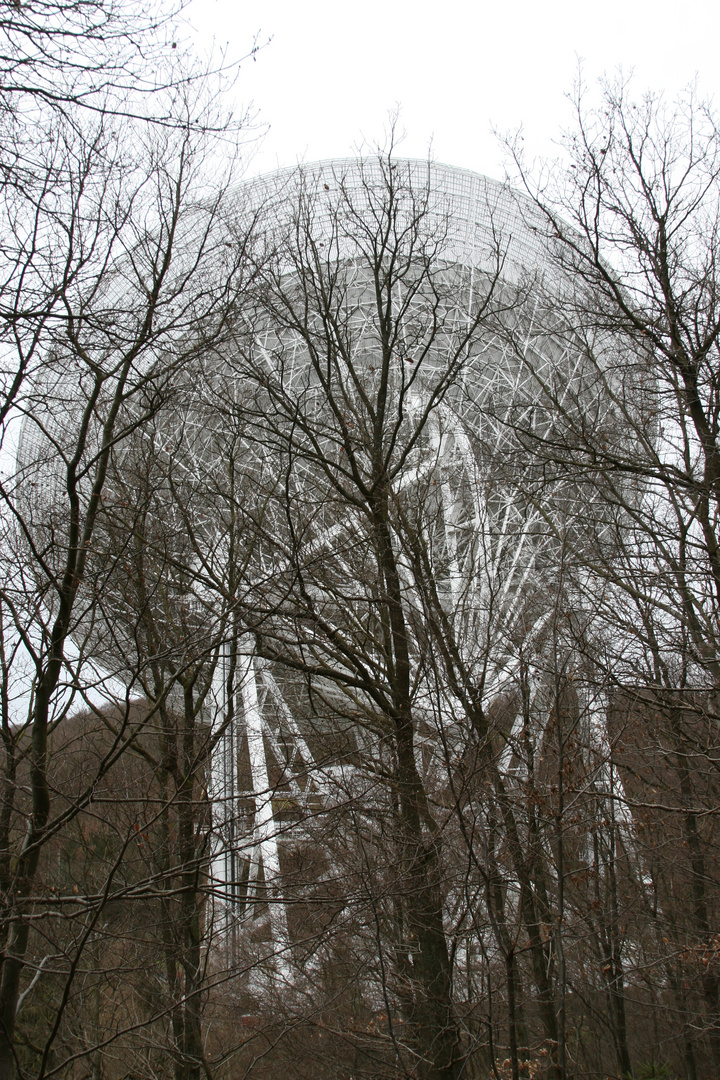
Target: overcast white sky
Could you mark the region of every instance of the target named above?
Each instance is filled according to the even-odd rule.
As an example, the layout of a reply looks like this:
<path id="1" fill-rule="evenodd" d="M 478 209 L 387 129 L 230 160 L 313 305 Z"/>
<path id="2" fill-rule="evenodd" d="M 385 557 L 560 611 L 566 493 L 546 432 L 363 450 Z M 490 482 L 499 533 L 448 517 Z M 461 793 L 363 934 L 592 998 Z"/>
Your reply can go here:
<path id="1" fill-rule="evenodd" d="M 572 87 L 580 58 L 589 84 L 605 72 L 634 69 L 637 87 L 666 91 L 671 97 L 697 76 L 700 90 L 720 105 L 720 3 L 716 0 L 615 0 L 590 3 L 579 0 L 520 1 L 507 5 L 459 0 L 357 0 L 195 0 L 189 14 L 202 44 L 213 36 L 236 56 L 247 51 L 255 36 L 271 43 L 242 68 L 237 97 L 245 104 L 253 103 L 269 130 L 249 167 L 249 176 L 303 160 L 351 154 L 361 141 L 375 142 L 383 138 L 389 111 L 399 104 L 406 137 L 400 152 L 407 156 L 426 156 L 431 139 L 435 159 L 499 177 L 503 175 L 502 156 L 492 132 L 493 126 L 503 131 L 523 126 L 527 147 L 544 156 L 553 156 L 552 141 L 569 118 L 564 94 Z"/>

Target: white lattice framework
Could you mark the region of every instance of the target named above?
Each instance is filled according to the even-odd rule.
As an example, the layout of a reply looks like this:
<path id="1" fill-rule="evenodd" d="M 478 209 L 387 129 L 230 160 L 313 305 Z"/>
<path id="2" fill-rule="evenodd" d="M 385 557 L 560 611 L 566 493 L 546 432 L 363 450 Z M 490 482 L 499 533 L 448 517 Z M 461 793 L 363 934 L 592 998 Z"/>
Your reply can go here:
<path id="1" fill-rule="evenodd" d="M 515 425 L 533 412 L 531 378 L 562 384 L 574 408 L 587 356 L 574 336 L 548 334 L 548 296 L 562 296 L 562 274 L 549 256 L 545 222 L 531 202 L 505 186 L 473 173 L 428 162 L 335 160 L 278 172 L 243 185 L 235 194 L 240 233 L 257 216 L 269 249 L 281 248 L 301 196 L 308 215 L 303 226 L 319 245 L 330 234 L 340 195 L 371 214 L 372 197 L 381 198 L 392 168 L 408 190 L 424 193 L 423 230 L 442 239 L 437 251 L 448 276 L 463 285 L 446 312 L 445 334 L 438 337 L 432 362 L 441 369 L 444 345 L 470 321 L 475 294 L 494 273 L 521 316 L 511 340 L 497 327 L 472 339 L 456 386 L 435 409 L 427 427 L 427 437 L 401 481 L 409 489 L 435 479 L 439 495 L 429 550 L 437 556 L 447 612 L 470 665 L 493 621 L 493 632 L 509 646 L 495 650 L 484 678 L 487 697 L 499 696 L 516 671 L 517 659 L 510 644 L 521 621 L 524 638 L 540 637 L 547 612 L 540 610 L 528 627 L 525 597 L 542 586 L 542 568 L 551 558 L 552 539 L 544 525 L 545 510 L 517 498 L 524 485 L 517 467 L 489 489 L 487 468 L 501 463 L 510 442 L 509 412 Z M 234 645 L 238 658 L 237 696 L 230 725 L 225 694 L 228 652 L 218 668 L 213 696 L 218 737 L 211 767 L 210 792 L 216 841 L 211 868 L 217 925 L 230 939 L 242 934 L 264 938 L 282 971 L 290 949 L 287 914 L 282 894 L 282 849 L 302 835 L 302 828 L 288 828 L 277 805 L 289 799 L 296 805 L 330 806 L 338 791 L 352 788 L 352 766 L 341 761 L 316 761 L 301 717 L 295 714 L 271 665 L 257 661 L 251 638 L 244 636 Z M 198 448 L 195 462 L 187 455 L 185 465 L 199 483 L 214 468 L 212 403 L 205 400 L 194 420 L 192 389 L 180 409 L 185 430 L 198 429 L 185 445 Z M 350 516 L 315 529 L 314 548 L 351 579 L 353 571 L 342 550 L 358 524 Z M 356 341 L 371 337 L 374 313 L 363 297 L 363 271 L 359 268 L 352 316 Z M 290 384 L 302 382 L 308 363 L 301 341 L 285 338 Z M 443 769 L 428 732 L 418 739 L 418 763 L 425 775 Z M 20 457 L 29 461 L 44 455 L 42 434 L 31 425 L 25 428 Z M 255 351 L 271 368 L 276 329 L 267 324 L 255 333 Z M 446 687 L 442 707 L 445 736 L 452 742 L 458 709 Z M 61 423 L 71 424 L 74 405 L 63 382 Z M 405 566 L 407 604 L 420 610 L 409 567 Z M 282 800 L 271 782 L 271 767 L 280 765 L 284 778 Z M 354 256 L 339 240 L 332 255 L 339 263 Z M 414 408 L 423 410 L 422 379 L 413 392 Z M 372 755 L 377 750 L 368 742 L 362 752 Z"/>
<path id="2" fill-rule="evenodd" d="M 549 612 L 540 610 L 528 627 L 526 596 L 542 587 L 542 566 L 550 562 L 551 535 L 545 527 L 543 509 L 518 502 L 524 479 L 518 470 L 488 491 L 487 463 L 497 464 L 510 444 L 509 411 L 517 425 L 519 402 L 529 411 L 527 371 L 517 350 L 517 331 L 512 344 L 498 333 L 478 335 L 463 366 L 461 390 L 438 406 L 428 426 L 428 440 L 401 482 L 406 485 L 423 484 L 432 474 L 440 490 L 435 534 L 428 542 L 442 560 L 446 606 L 470 664 L 492 619 L 495 632 L 509 647 L 496 649 L 484 679 L 487 697 L 498 696 L 517 671 L 517 656 L 509 645 L 521 621 L 524 640 L 540 637 Z M 253 924 L 253 894 L 268 913 L 273 949 L 282 955 L 289 946 L 286 914 L 282 900 L 281 849 L 293 836 L 276 818 L 267 757 L 282 764 L 292 798 L 300 803 L 309 799 L 332 801 L 337 771 L 346 772 L 349 766 L 317 764 L 302 732 L 302 718 L 294 715 L 269 665 L 256 661 L 248 639 L 244 641 L 239 726 L 227 731 L 215 762 L 214 779 L 219 834 L 224 838 L 213 863 L 218 894 L 227 896 L 228 927 Z M 501 285 L 522 299 L 523 332 L 533 378 L 562 383 L 573 408 L 586 357 L 582 344 L 569 336 L 554 338 L 547 331 L 547 295 L 561 295 L 560 271 L 549 260 L 545 224 L 531 202 L 499 184 L 475 174 L 427 162 L 397 162 L 408 185 L 426 186 L 430 196 L 425 228 L 444 228 L 442 260 L 454 272 L 460 269 L 469 287 L 459 298 L 452 319 L 458 328 L 471 317 L 463 303 L 501 261 Z M 381 192 L 387 181 L 387 164 L 327 161 L 298 170 L 284 170 L 249 184 L 242 194 L 251 209 L 262 206 L 279 240 L 290 224 L 300 191 L 313 212 L 309 228 L 319 244 L 337 206 L 338 191 L 361 206 L 369 190 Z M 314 546 L 351 577 L 354 569 L 343 555 L 343 544 L 357 526 L 350 516 L 315 532 Z M 301 342 L 283 341 L 290 384 L 307 365 Z M 375 315 L 361 300 L 352 314 L 356 339 L 361 342 Z M 437 767 L 431 736 L 418 739 L 418 763 L 426 775 Z M 239 791 L 238 743 L 244 737 L 249 760 L 252 790 Z M 275 332 L 271 326 L 256 337 L 256 349 L 271 370 Z M 450 741 L 458 710 L 446 688 L 445 727 Z M 242 917 L 233 920 L 240 859 L 244 861 Z M 254 807 L 238 835 L 238 799 Z M 407 567 L 406 603 L 414 604 L 411 570 Z M 540 295 L 544 297 L 536 334 L 534 320 Z M 261 893 L 254 894 L 261 867 L 265 885 Z M 414 402 L 422 410 L 422 387 L 419 383 Z M 481 461 L 474 447 L 480 438 L 484 448 Z M 442 366 L 442 341 L 434 360 Z M 336 258 L 348 257 L 339 244 Z M 565 526 L 574 511 L 565 508 Z M 294 776 L 310 777 L 301 786 Z M 343 775 L 343 790 L 352 782 Z"/>

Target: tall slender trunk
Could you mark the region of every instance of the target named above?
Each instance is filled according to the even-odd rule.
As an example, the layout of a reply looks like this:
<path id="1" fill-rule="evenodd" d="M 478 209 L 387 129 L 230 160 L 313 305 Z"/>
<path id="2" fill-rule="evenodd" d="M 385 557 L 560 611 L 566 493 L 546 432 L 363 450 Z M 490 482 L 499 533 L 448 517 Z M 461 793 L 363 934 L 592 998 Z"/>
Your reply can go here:
<path id="1" fill-rule="evenodd" d="M 196 797 L 198 755 L 194 693 L 194 681 L 191 677 L 184 686 L 183 729 L 179 757 L 177 798 L 178 836 L 177 864 L 180 868 L 180 893 L 178 939 L 179 958 L 182 969 L 181 992 L 182 1037 L 177 1049 L 181 1065 L 178 1080 L 199 1080 L 202 1071 L 201 932 L 200 859 Z"/>
<path id="2" fill-rule="evenodd" d="M 693 806 L 694 799 L 690 771 L 686 760 L 691 750 L 683 736 L 680 715 L 673 709 L 671 722 L 676 754 L 676 767 L 679 775 L 682 800 L 685 810 L 683 821 L 684 842 L 689 852 L 691 872 L 692 910 L 692 923 L 703 948 L 711 952 L 713 938 L 708 911 L 706 888 L 707 873 L 702 846 L 702 839 L 698 831 L 697 815 Z M 715 1075 L 720 1077 L 720 982 L 712 964 L 706 964 L 701 977 L 702 993 L 704 998 L 712 1059 Z"/>
<path id="3" fill-rule="evenodd" d="M 518 827 L 502 778 L 496 769 L 493 779 L 511 858 L 520 888 L 520 911 L 528 938 L 533 977 L 538 993 L 538 1009 L 546 1040 L 555 1048 L 558 1041 L 558 1031 L 557 1016 L 551 978 L 552 958 L 549 942 L 543 939 L 542 933 L 543 919 L 537 908 L 534 891 L 544 894 L 545 890 L 541 869 L 536 866 L 536 890 L 533 890 L 528 859 L 524 855 Z M 558 1077 L 557 1063 L 553 1062 L 549 1071 L 551 1077 Z"/>
<path id="4" fill-rule="evenodd" d="M 387 658 L 388 677 L 391 687 L 396 755 L 396 780 L 402 851 L 401 882 L 408 928 L 413 946 L 413 974 L 416 990 L 413 1026 L 422 1080 L 454 1080 L 459 1074 L 459 1037 L 452 1004 L 450 959 L 444 929 L 438 851 L 424 789 L 415 761 L 414 722 L 411 704 L 411 674 L 407 632 L 402 604 L 400 578 L 388 523 L 386 494 L 375 500 L 373 515 L 383 590 L 382 605 L 385 610 L 391 653 Z"/>
<path id="5" fill-rule="evenodd" d="M 53 657 L 37 689 L 33 715 L 31 747 L 31 766 L 32 812 L 29 818 L 15 876 L 14 896 L 10 911 L 9 929 L 0 985 L 0 1080 L 14 1080 L 16 1075 L 15 1028 L 20 982 L 29 935 L 29 925 L 24 910 L 24 904 L 31 892 L 40 859 L 42 838 L 47 824 L 50 807 L 50 794 L 46 770 L 47 760 L 47 736 L 50 701 L 58 679 L 61 665 L 59 657 Z"/>
<path id="6" fill-rule="evenodd" d="M 611 800 L 610 811 L 611 829 L 610 848 L 608 864 L 608 880 L 610 915 L 608 922 L 608 961 L 610 966 L 609 983 L 616 1040 L 618 1062 L 622 1075 L 629 1075 L 632 1070 L 627 1035 L 624 974 L 622 958 L 616 859 L 617 855 L 617 824 L 615 818 L 615 801 Z"/>
<path id="7" fill-rule="evenodd" d="M 51 796 L 47 775 L 48 737 L 51 703 L 59 683 L 74 606 L 85 572 L 114 440 L 117 421 L 136 353 L 134 348 L 125 357 L 118 371 L 106 416 L 101 429 L 101 448 L 94 463 L 91 492 L 83 510 L 79 477 L 89 434 L 106 377 L 97 372 L 90 388 L 76 436 L 74 451 L 66 466 L 65 483 L 68 501 L 68 528 L 61 569 L 54 578 L 49 578 L 57 603 L 46 655 L 38 666 L 32 717 L 30 765 L 31 810 L 11 885 L 13 898 L 7 918 L 8 932 L 0 985 L 0 1080 L 14 1080 L 16 1073 L 15 1030 L 20 984 L 29 937 L 29 925 L 24 907 L 33 889 L 50 814 Z M 78 344 L 68 332 L 74 346 Z"/>
<path id="8" fill-rule="evenodd" d="M 555 820 L 556 864 L 557 884 L 557 909 L 555 943 L 557 974 L 556 980 L 557 1022 L 556 1065 L 560 1080 L 567 1080 L 566 1015 L 566 971 L 564 941 L 565 897 L 564 813 L 565 809 L 564 773 L 565 761 L 565 735 L 563 729 L 564 710 L 562 706 L 560 683 L 556 687 L 555 716 L 556 720 L 558 757 L 557 772 L 557 810 Z"/>
<path id="9" fill-rule="evenodd" d="M 526 1036 L 520 1002 L 520 973 L 518 969 L 515 937 L 508 928 L 505 910 L 505 897 L 499 868 L 497 864 L 492 837 L 495 831 L 494 822 L 489 831 L 490 838 L 488 844 L 487 905 L 496 939 L 505 961 L 505 969 L 508 1009 L 508 1036 L 512 1076 L 512 1080 L 519 1080 L 521 1047 L 526 1047 Z"/>

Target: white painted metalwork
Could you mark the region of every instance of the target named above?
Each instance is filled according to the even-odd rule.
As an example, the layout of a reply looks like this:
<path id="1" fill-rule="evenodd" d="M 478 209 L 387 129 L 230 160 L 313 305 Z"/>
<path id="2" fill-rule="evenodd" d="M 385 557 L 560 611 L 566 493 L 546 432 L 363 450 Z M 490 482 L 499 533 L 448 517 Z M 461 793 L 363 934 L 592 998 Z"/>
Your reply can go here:
<path id="1" fill-rule="evenodd" d="M 436 481 L 438 495 L 437 525 L 427 544 L 443 587 L 446 615 L 466 664 L 473 665 L 490 633 L 497 643 L 482 679 L 488 700 L 499 697 L 518 670 L 514 636 L 539 640 L 548 616 L 541 604 L 530 618 L 527 597 L 541 587 L 539 567 L 548 551 L 541 510 L 520 499 L 524 478 L 516 472 L 504 481 L 493 479 L 506 452 L 511 408 L 531 416 L 534 404 L 523 357 L 496 332 L 479 336 L 468 348 L 458 383 L 434 411 L 427 443 L 418 448 L 398 488 Z M 353 229 L 385 196 L 390 170 L 408 193 L 417 192 L 425 199 L 424 231 L 437 238 L 438 254 L 448 280 L 457 282 L 457 295 L 445 312 L 446 348 L 452 348 L 451 336 L 470 323 L 473 304 L 489 275 L 497 274 L 509 297 L 522 298 L 524 346 L 536 378 L 561 381 L 570 402 L 584 365 L 584 350 L 572 337 L 554 338 L 547 330 L 547 310 L 532 305 L 540 294 L 561 293 L 559 272 L 550 259 L 544 222 L 532 203 L 503 185 L 469 172 L 425 161 L 337 161 L 280 171 L 242 186 L 235 195 L 239 231 L 259 213 L 269 250 L 280 250 L 302 200 L 303 224 L 320 247 L 332 232 L 335 246 L 327 258 L 338 262 L 353 259 Z M 279 674 L 258 662 L 250 639 L 228 643 L 215 680 L 214 746 L 209 781 L 215 843 L 210 870 L 216 925 L 228 940 L 253 939 L 277 972 L 286 973 L 292 947 L 283 890 L 284 858 L 292 842 L 307 835 L 302 822 L 287 827 L 279 804 L 292 802 L 295 814 L 330 807 L 335 799 L 353 797 L 353 765 L 343 760 L 315 761 L 310 735 L 284 695 Z M 189 433 L 187 459 L 167 457 L 199 486 L 223 462 L 214 460 L 214 432 L 222 421 L 212 418 L 213 400 L 197 401 L 191 384 L 176 414 L 178 426 Z M 458 705 L 448 687 L 441 689 L 440 718 L 434 713 L 428 686 L 426 733 L 418 741 L 418 764 L 425 772 L 442 771 L 441 754 L 461 746 Z M 352 581 L 353 570 L 343 547 L 359 526 L 349 510 L 345 519 L 325 522 L 313 535 L 313 551 L 335 562 Z M 358 348 L 370 348 L 374 317 L 362 271 L 358 267 L 352 321 Z M 303 343 L 287 335 L 282 339 L 288 386 L 303 386 L 309 368 Z M 256 333 L 255 349 L 271 369 L 279 332 L 268 324 Z M 42 435 L 28 425 L 21 440 L 20 463 L 43 452 Z M 407 604 L 422 613 L 410 565 L 403 565 Z M 230 647 L 238 653 L 233 702 L 227 700 Z M 380 763 L 382 750 L 359 731 L 367 761 Z M 415 381 L 411 407 L 421 412 L 425 404 L 421 379 Z M 440 369 L 445 359 L 441 334 L 430 362 Z M 356 222 L 342 217 L 342 201 L 355 208 Z M 442 723 L 444 742 L 432 736 L 432 724 Z M 283 773 L 282 785 L 273 782 L 273 767 Z M 166 453 L 161 431 L 156 453 Z M 243 395 L 241 383 L 226 392 Z M 367 360 L 369 387 L 373 368 Z"/>
<path id="2" fill-rule="evenodd" d="M 524 478 L 516 472 L 504 485 L 487 486 L 508 445 L 509 409 L 532 409 L 523 358 L 496 334 L 474 341 L 464 365 L 460 392 L 453 392 L 436 410 L 429 427 L 429 444 L 418 453 L 402 484 L 420 484 L 435 476 L 439 491 L 439 528 L 429 547 L 445 578 L 447 614 L 465 661 L 471 666 L 491 632 L 498 642 L 483 678 L 488 702 L 500 695 L 516 675 L 519 661 L 513 637 L 539 641 L 549 616 L 546 608 L 537 609 L 528 625 L 528 596 L 542 587 L 539 567 L 549 550 L 541 511 L 519 500 Z M 321 247 L 344 199 L 361 214 L 385 195 L 389 169 L 397 169 L 398 183 L 426 192 L 429 208 L 423 228 L 442 237 L 442 261 L 464 283 L 448 325 L 467 325 L 474 296 L 488 275 L 499 271 L 502 287 L 523 295 L 525 347 L 535 373 L 549 380 L 560 378 L 570 399 L 582 371 L 585 356 L 581 344 L 568 338 L 554 340 L 547 332 L 547 316 L 529 301 L 553 279 L 559 296 L 558 269 L 550 262 L 543 220 L 531 202 L 503 185 L 468 172 L 428 162 L 361 162 L 340 160 L 280 171 L 252 182 L 238 191 L 239 213 L 251 215 L 261 207 L 269 246 L 281 245 L 302 197 L 305 229 Z M 294 716 L 269 666 L 255 671 L 250 657 L 243 677 L 238 731 L 229 732 L 218 753 L 221 797 L 217 802 L 218 834 L 231 848 L 217 848 L 214 876 L 224 884 L 228 906 L 242 893 L 244 906 L 235 924 L 251 928 L 261 866 L 267 895 L 272 951 L 279 954 L 290 948 L 287 917 L 282 905 L 283 849 L 304 829 L 286 830 L 276 814 L 267 754 L 271 747 L 276 761 L 283 758 L 293 796 L 300 804 L 310 791 L 329 805 L 338 794 L 337 780 L 350 787 L 352 766 L 314 762 L 299 716 Z M 312 550 L 335 560 L 352 581 L 353 568 L 344 560 L 343 543 L 356 526 L 350 515 L 315 532 Z M 287 386 L 306 386 L 307 359 L 302 342 L 282 337 Z M 361 297 L 365 285 L 360 268 L 356 285 L 356 306 L 351 313 L 356 341 L 370 340 L 375 312 Z M 418 739 L 418 765 L 426 772 L 444 768 L 436 759 L 443 743 L 427 735 Z M 231 836 L 232 801 L 250 798 L 255 810 L 244 835 Z M 447 687 L 442 706 L 446 750 L 456 736 L 458 707 Z M 271 371 L 279 336 L 270 325 L 254 344 Z M 237 754 L 248 754 L 252 792 L 237 791 Z M 352 236 L 334 232 L 334 260 L 353 258 Z M 406 603 L 417 604 L 410 566 L 405 566 Z M 418 381 L 413 408 L 423 410 L 422 384 Z M 472 449 L 479 437 L 484 447 L 483 461 Z M 442 366 L 442 339 L 433 362 Z M 512 731 L 504 758 L 511 758 Z M 378 748 L 367 746 L 368 761 Z M 304 789 L 293 779 L 302 774 Z"/>

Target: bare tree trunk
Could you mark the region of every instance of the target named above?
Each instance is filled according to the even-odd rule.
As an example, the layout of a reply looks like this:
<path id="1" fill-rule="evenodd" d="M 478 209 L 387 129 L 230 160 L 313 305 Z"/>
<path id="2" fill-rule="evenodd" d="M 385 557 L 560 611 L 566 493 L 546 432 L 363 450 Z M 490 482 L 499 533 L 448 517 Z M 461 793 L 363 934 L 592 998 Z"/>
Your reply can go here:
<path id="1" fill-rule="evenodd" d="M 383 584 L 383 600 L 388 616 L 392 654 L 387 658 L 394 709 L 395 736 L 397 752 L 397 784 L 402 842 L 402 888 L 409 932 L 413 944 L 413 974 L 418 996 L 413 1023 L 420 1062 L 420 1075 L 427 1080 L 453 1080 L 459 1074 L 457 1056 L 459 1041 L 453 1013 L 449 954 L 444 929 L 438 860 L 433 825 L 423 785 L 415 763 L 414 724 L 411 707 L 410 666 L 407 632 L 403 610 L 399 575 L 387 521 L 387 496 L 379 496 L 375 502 L 373 512 Z"/>

